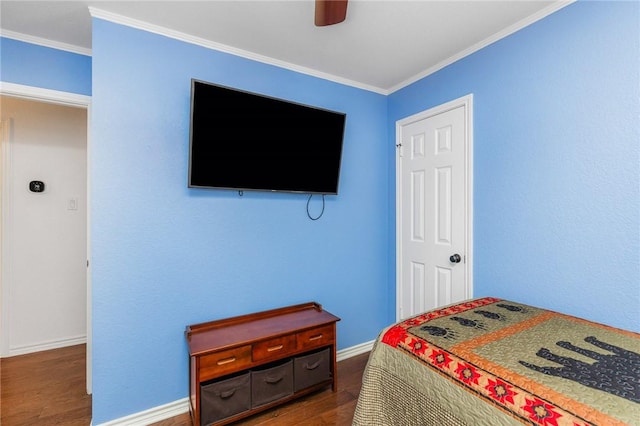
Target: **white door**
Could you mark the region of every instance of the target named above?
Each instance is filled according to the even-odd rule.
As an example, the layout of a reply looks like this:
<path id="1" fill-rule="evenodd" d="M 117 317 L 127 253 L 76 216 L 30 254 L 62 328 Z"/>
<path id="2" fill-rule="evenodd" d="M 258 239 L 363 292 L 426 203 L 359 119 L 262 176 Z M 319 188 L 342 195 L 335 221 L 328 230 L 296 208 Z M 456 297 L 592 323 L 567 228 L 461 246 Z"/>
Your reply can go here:
<path id="1" fill-rule="evenodd" d="M 471 243 L 472 239 L 472 130 L 472 95 L 464 97 L 397 122 L 397 319 L 401 320 L 432 309 L 472 297 Z"/>

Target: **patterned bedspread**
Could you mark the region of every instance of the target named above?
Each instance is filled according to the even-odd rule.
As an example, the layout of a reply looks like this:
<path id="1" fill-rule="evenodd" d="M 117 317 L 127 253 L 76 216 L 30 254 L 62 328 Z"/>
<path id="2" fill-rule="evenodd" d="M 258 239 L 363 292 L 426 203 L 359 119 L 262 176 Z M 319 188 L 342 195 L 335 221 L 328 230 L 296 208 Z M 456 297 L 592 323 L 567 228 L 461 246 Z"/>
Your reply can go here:
<path id="1" fill-rule="evenodd" d="M 495 425 L 526 424 L 555 426 L 616 425 L 640 425 L 640 335 L 562 314 L 496 298 L 480 298 L 425 313 L 391 326 L 382 332 L 372 351 L 363 379 L 363 385 L 354 417 L 354 425 Z"/>

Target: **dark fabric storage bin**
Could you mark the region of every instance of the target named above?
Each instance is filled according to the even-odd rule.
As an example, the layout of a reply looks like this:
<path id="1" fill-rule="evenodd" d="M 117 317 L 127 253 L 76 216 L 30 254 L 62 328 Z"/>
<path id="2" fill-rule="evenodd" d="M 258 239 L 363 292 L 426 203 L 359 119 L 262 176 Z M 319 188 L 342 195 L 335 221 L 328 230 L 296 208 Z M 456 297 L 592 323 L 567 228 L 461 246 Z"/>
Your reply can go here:
<path id="1" fill-rule="evenodd" d="M 201 385 L 201 426 L 205 426 L 215 422 L 250 409 L 251 407 L 251 390 L 250 373 L 248 372 L 235 376 L 226 379 L 213 381 Z"/>
<path id="2" fill-rule="evenodd" d="M 306 388 L 331 378 L 330 363 L 330 347 L 323 350 L 295 358 L 294 361 L 294 391 L 298 391 Z"/>
<path id="3" fill-rule="evenodd" d="M 252 401 L 252 406 L 255 407 L 289 396 L 293 393 L 293 361 L 290 359 L 284 363 L 274 364 L 270 364 L 265 367 L 251 371 Z"/>

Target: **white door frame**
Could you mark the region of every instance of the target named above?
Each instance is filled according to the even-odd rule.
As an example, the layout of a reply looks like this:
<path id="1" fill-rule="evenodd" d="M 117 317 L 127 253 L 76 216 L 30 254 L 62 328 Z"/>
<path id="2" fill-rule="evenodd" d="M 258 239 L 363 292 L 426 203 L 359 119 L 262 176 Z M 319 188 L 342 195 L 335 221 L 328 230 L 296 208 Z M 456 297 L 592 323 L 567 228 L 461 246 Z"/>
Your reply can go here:
<path id="1" fill-rule="evenodd" d="M 15 97 L 23 99 L 49 103 L 86 109 L 87 113 L 87 257 L 88 259 L 91 252 L 90 241 L 90 187 L 90 132 L 91 100 L 89 96 L 4 82 L 0 82 L 0 95 Z M 2 309 L 2 316 L 0 320 L 0 356 L 4 356 L 9 352 L 8 329 L 8 298 L 3 283 L 8 282 L 8 272 L 4 266 L 0 274 L 0 301 Z M 91 356 L 92 352 L 91 305 L 91 266 L 87 258 L 87 321 L 86 382 L 87 393 L 92 394 Z M 10 166 L 10 144 L 5 144 L 2 159 L 2 197 L 1 204 L 6 205 L 6 182 L 5 177 Z M 11 247 L 7 246 L 6 232 L 3 232 L 0 243 L 2 248 L 1 255 L 1 265 L 8 265 L 11 254 Z M 1 209 L 2 231 L 6 230 L 6 209 Z"/>
<path id="2" fill-rule="evenodd" d="M 402 143 L 402 128 L 408 124 L 428 118 L 462 106 L 465 112 L 465 165 L 466 169 L 465 188 L 466 197 L 465 220 L 465 246 L 466 260 L 461 266 L 465 268 L 466 281 L 465 286 L 468 298 L 473 297 L 473 94 L 467 95 L 443 104 L 415 114 L 400 120 L 396 121 L 396 147 L 400 148 Z M 402 193 L 402 177 L 400 149 L 396 150 L 396 321 L 400 321 L 401 283 L 402 252 L 401 241 Z"/>

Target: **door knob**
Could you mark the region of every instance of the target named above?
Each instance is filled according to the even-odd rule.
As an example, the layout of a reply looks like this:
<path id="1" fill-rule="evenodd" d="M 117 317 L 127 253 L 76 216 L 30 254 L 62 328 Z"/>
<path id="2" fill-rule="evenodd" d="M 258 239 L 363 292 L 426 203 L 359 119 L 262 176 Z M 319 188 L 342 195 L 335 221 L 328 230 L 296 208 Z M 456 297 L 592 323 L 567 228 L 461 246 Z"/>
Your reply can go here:
<path id="1" fill-rule="evenodd" d="M 451 263 L 459 263 L 461 260 L 461 256 L 458 254 L 453 254 L 449 259 Z"/>

